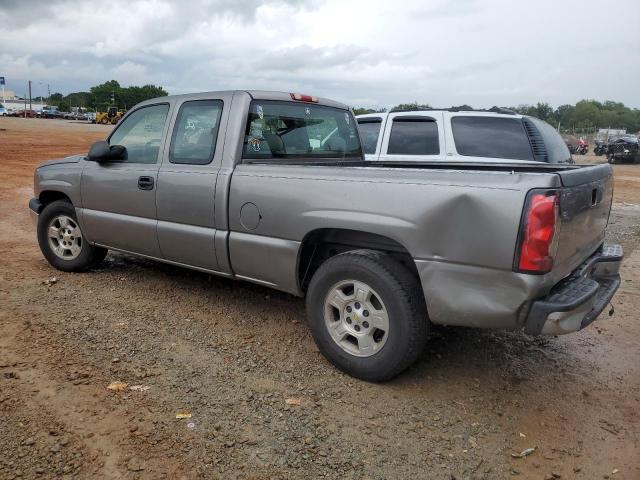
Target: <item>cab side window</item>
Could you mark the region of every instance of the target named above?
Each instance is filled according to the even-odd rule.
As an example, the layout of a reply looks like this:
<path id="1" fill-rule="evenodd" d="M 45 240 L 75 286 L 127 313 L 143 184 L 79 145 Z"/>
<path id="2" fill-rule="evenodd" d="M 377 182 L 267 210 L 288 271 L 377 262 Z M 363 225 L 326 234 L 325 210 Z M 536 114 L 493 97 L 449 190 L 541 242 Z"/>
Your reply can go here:
<path id="1" fill-rule="evenodd" d="M 438 155 L 440 152 L 438 131 L 438 127 L 435 120 L 427 117 L 395 117 L 393 122 L 388 143 L 387 153 L 401 155 Z"/>
<path id="2" fill-rule="evenodd" d="M 378 117 L 368 117 L 366 118 L 358 119 L 358 127 L 361 139 L 363 150 L 365 154 L 375 154 L 382 123 L 382 119 Z"/>
<path id="3" fill-rule="evenodd" d="M 203 165 L 208 164 L 213 160 L 223 106 L 223 102 L 219 100 L 199 100 L 184 102 L 180 108 L 176 121 L 173 133 L 169 155 L 169 162 L 176 164 L 182 164 Z"/>
<path id="4" fill-rule="evenodd" d="M 169 104 L 160 104 L 139 108 L 122 121 L 109 139 L 110 145 L 121 145 L 126 148 L 127 154 L 125 162 L 130 163 L 152 164 L 157 163 L 162 137 L 166 122 L 169 108 Z"/>
<path id="5" fill-rule="evenodd" d="M 460 155 L 468 156 L 522 160 L 533 160 L 532 150 L 521 120 L 513 118 L 509 118 L 474 116 L 456 116 L 451 119 L 452 131 L 457 151 Z"/>

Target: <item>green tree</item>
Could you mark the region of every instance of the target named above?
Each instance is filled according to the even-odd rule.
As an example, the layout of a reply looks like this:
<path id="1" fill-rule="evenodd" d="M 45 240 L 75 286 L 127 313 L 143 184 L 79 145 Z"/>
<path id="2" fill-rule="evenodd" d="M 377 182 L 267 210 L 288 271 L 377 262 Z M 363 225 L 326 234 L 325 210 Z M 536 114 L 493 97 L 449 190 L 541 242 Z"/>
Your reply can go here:
<path id="1" fill-rule="evenodd" d="M 148 99 L 169 95 L 162 87 L 153 85 L 145 85 L 141 87 L 133 86 L 126 88 L 121 88 L 118 93 L 118 97 L 116 99 L 117 105 L 121 108 L 129 108 L 136 104 Z"/>
<path id="2" fill-rule="evenodd" d="M 383 113 L 387 111 L 386 108 L 375 109 L 360 107 L 354 107 L 353 109 L 354 115 L 360 115 L 374 113 Z"/>
<path id="3" fill-rule="evenodd" d="M 402 104 L 397 105 L 390 110 L 390 112 L 418 111 L 423 110 L 428 110 L 432 108 L 429 104 L 420 104 L 419 105 L 417 101 L 412 103 Z"/>
<path id="4" fill-rule="evenodd" d="M 119 83 L 115 80 L 111 80 L 101 84 L 90 88 L 90 93 L 92 97 L 92 101 L 95 106 L 100 109 L 105 109 L 112 105 L 112 99 L 115 100 L 120 92 L 121 88 Z"/>
<path id="5" fill-rule="evenodd" d="M 469 105 L 465 104 L 458 106 L 453 106 L 452 105 L 451 110 L 464 111 L 469 111 L 473 110 L 473 107 Z"/>
<path id="6" fill-rule="evenodd" d="M 52 94 L 51 94 L 48 99 L 48 103 L 55 105 L 61 101 L 62 101 L 63 97 L 64 97 L 61 93 L 57 92 Z"/>
<path id="7" fill-rule="evenodd" d="M 90 110 L 104 111 L 109 107 L 114 105 L 121 109 L 128 109 L 141 102 L 152 98 L 169 95 L 161 86 L 151 85 L 122 87 L 118 81 L 114 80 L 110 80 L 106 82 L 92 87 L 88 91 L 74 92 L 64 96 L 60 93 L 54 93 L 49 98 L 49 103 L 53 105 L 58 105 L 61 110 L 68 111 L 73 107 L 78 107 Z"/>
<path id="8" fill-rule="evenodd" d="M 555 114 L 555 120 L 560 123 L 561 126 L 567 127 L 570 125 L 574 115 L 575 107 L 572 105 L 564 104 L 566 105 L 561 105 L 556 109 Z"/>

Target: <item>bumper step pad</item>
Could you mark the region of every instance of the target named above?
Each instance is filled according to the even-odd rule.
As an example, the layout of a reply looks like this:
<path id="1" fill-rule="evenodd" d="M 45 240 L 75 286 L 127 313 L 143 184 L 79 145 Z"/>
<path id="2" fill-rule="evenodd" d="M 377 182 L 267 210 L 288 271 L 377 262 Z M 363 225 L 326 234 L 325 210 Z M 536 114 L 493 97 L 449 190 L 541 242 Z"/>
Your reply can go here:
<path id="1" fill-rule="evenodd" d="M 605 308 L 617 290 L 621 282 L 618 272 L 619 265 L 611 262 L 620 262 L 623 257 L 623 248 L 619 245 L 603 245 L 602 249 L 588 259 L 567 278 L 558 283 L 545 298 L 533 302 L 524 326 L 525 333 L 536 335 L 541 333 L 550 314 L 557 312 L 569 312 L 579 308 L 587 302 L 592 301 L 594 305 L 585 315 L 580 324 L 579 329 L 584 328 L 595 320 Z M 597 265 L 610 266 L 603 269 Z"/>

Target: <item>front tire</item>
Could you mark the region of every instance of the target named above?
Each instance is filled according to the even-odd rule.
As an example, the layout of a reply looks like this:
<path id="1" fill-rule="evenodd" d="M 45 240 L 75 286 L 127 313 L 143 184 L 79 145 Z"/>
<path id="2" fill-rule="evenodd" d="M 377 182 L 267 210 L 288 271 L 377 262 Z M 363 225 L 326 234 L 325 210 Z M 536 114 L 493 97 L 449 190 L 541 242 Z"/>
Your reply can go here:
<path id="1" fill-rule="evenodd" d="M 426 342 L 429 324 L 423 292 L 417 277 L 388 254 L 367 250 L 359 250 L 339 254 L 324 262 L 313 275 L 307 294 L 307 313 L 312 334 L 321 353 L 340 370 L 362 380 L 379 382 L 391 379 L 409 367 L 420 356 Z"/>
<path id="2" fill-rule="evenodd" d="M 40 248 L 47 261 L 55 268 L 63 271 L 72 272 L 84 271 L 99 264 L 106 257 L 107 249 L 90 245 L 86 240 L 80 228 L 73 205 L 69 202 L 64 200 L 58 200 L 47 205 L 40 214 L 37 226 L 37 237 Z"/>

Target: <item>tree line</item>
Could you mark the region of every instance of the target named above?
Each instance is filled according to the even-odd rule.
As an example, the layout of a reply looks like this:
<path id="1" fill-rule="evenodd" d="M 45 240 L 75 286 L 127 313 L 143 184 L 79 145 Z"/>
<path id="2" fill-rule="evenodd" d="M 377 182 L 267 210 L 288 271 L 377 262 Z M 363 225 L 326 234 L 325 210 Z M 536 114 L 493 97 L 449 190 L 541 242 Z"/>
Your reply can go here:
<path id="1" fill-rule="evenodd" d="M 640 109 L 627 107 L 623 103 L 611 101 L 581 100 L 574 105 L 566 104 L 554 108 L 544 101 L 533 105 L 523 105 L 503 107 L 521 114 L 533 116 L 546 121 L 563 132 L 584 133 L 592 132 L 598 128 L 624 129 L 632 133 L 640 131 Z M 59 111 L 71 111 L 71 107 L 79 107 L 92 111 L 104 111 L 112 105 L 125 110 L 142 101 L 169 94 L 161 86 L 151 85 L 122 87 L 117 80 L 111 80 L 92 87 L 88 91 L 74 92 L 67 95 L 56 93 L 45 99 L 38 97 L 36 99 L 58 107 Z M 415 102 L 396 105 L 388 110 L 392 112 L 426 110 L 432 109 L 431 105 Z M 354 107 L 355 115 L 386 112 L 386 108 L 375 109 Z M 468 104 L 450 107 L 459 110 L 472 110 Z"/>
<path id="2" fill-rule="evenodd" d="M 600 128 L 626 129 L 630 133 L 640 132 L 640 109 L 630 108 L 620 102 L 608 101 L 601 102 L 594 100 L 582 100 L 573 105 L 567 104 L 559 106 L 555 109 L 545 102 L 539 102 L 535 105 L 520 105 L 516 107 L 502 107 L 514 112 L 539 118 L 546 121 L 564 132 L 588 132 Z M 400 104 L 390 108 L 390 112 L 423 110 L 432 109 L 431 105 L 414 103 Z M 376 113 L 387 112 L 385 108 L 380 109 L 354 108 L 356 115 L 368 113 Z M 450 107 L 454 109 L 465 110 L 473 109 L 468 105 Z"/>
<path id="3" fill-rule="evenodd" d="M 88 91 L 75 92 L 65 95 L 59 93 L 55 93 L 45 100 L 49 105 L 57 106 L 60 111 L 66 112 L 71 111 L 71 107 L 79 107 L 92 111 L 104 111 L 111 106 L 115 106 L 121 109 L 125 110 L 132 107 L 139 102 L 153 98 L 169 95 L 161 86 L 150 85 L 122 87 L 117 80 L 111 80 L 102 84 L 91 87 Z"/>

